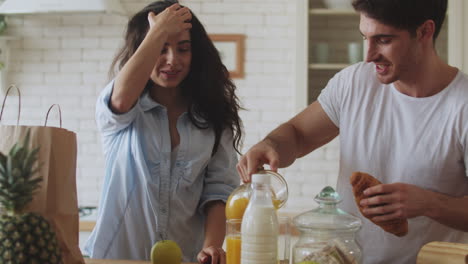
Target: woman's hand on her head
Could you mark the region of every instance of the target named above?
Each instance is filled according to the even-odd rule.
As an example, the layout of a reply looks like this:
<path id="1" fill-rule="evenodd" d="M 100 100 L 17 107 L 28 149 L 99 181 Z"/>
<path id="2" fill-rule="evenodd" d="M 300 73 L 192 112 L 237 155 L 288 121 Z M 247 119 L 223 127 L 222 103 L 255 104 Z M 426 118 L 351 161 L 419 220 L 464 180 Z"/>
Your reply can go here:
<path id="1" fill-rule="evenodd" d="M 264 164 L 268 164 L 272 171 L 277 171 L 279 164 L 279 156 L 277 152 L 271 143 L 267 140 L 263 140 L 252 147 L 246 154 L 242 156 L 238 163 L 236 167 L 239 174 L 243 182 L 250 182 L 252 174 L 256 173 Z"/>
<path id="2" fill-rule="evenodd" d="M 221 248 L 219 248 L 214 246 L 210 246 L 201 250 L 197 256 L 197 259 L 199 263 L 204 264 L 226 264 L 226 255 L 225 251 Z"/>
<path id="3" fill-rule="evenodd" d="M 156 15 L 152 12 L 148 12 L 148 21 L 151 29 L 155 28 L 160 29 L 164 29 L 169 35 L 178 33 L 184 30 L 192 28 L 192 24 L 190 22 L 192 15 L 190 11 L 187 7 L 182 7 L 178 4 L 173 4 L 162 12 Z"/>

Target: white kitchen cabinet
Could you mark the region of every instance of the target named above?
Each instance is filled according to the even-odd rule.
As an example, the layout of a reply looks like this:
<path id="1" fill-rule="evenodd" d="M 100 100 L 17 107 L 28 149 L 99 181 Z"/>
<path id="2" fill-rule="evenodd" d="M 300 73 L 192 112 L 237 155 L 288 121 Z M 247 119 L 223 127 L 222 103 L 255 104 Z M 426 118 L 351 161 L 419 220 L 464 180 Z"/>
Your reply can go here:
<path id="1" fill-rule="evenodd" d="M 296 109 L 300 110 L 315 100 L 330 78 L 339 71 L 349 65 L 348 56 L 348 43 L 355 42 L 364 44 L 359 29 L 359 16 L 353 9 L 327 9 L 322 0 L 298 0 L 297 5 L 297 31 L 296 98 Z M 436 47 L 441 57 L 450 64 L 468 72 L 468 51 L 465 51 L 465 47 L 468 43 L 468 19 L 462 15 L 468 13 L 468 4 L 463 0 L 449 0 L 449 6 L 448 15 L 436 43 Z M 323 52 L 328 48 L 328 56 L 323 57 Z M 362 55 L 365 56 L 365 48 L 363 47 Z"/>

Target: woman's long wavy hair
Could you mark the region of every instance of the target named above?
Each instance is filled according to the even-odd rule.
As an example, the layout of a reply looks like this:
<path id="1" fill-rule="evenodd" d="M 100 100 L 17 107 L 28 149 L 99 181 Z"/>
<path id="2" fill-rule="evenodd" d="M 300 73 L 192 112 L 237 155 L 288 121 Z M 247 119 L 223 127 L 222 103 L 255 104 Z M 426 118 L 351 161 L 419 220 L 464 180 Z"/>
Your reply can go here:
<path id="1" fill-rule="evenodd" d="M 215 135 L 215 143 L 212 152 L 213 156 L 216 152 L 219 145 L 222 133 L 226 128 L 230 129 L 234 136 L 233 146 L 239 154 L 242 142 L 242 122 L 238 114 L 240 107 L 239 100 L 235 93 L 236 87 L 229 77 L 229 72 L 223 64 L 217 50 L 197 17 L 192 12 L 192 17 L 191 21 L 192 27 L 190 31 L 192 52 L 192 59 L 189 73 L 180 85 L 182 95 L 189 102 L 188 115 L 192 123 L 197 127 L 201 129 L 206 129 L 213 128 Z M 176 0 L 164 0 L 151 3 L 133 16 L 128 23 L 125 35 L 125 43 L 113 60 L 109 74 L 112 79 L 116 73 L 116 67 L 120 70 L 135 52 L 144 39 L 149 28 L 149 24 L 147 18 L 148 13 L 152 11 L 157 15 L 173 4 L 179 2 Z M 153 84 L 152 79 L 148 79 L 148 85 Z"/>

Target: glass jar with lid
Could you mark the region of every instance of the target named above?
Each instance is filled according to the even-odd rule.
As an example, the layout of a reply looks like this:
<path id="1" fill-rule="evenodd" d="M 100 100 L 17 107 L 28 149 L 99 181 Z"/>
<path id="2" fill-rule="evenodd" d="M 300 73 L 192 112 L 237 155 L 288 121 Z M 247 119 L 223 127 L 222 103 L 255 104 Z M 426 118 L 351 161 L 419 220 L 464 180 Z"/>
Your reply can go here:
<path id="1" fill-rule="evenodd" d="M 361 263 L 361 249 L 355 240 L 356 232 L 362 227 L 362 222 L 359 218 L 347 213 L 341 209 L 337 208 L 337 204 L 342 201 L 340 196 L 332 187 L 327 186 L 313 199 L 319 204 L 318 208 L 308 211 L 297 216 L 293 219 L 293 223 L 300 232 L 299 238 L 293 248 L 293 264 L 306 263 L 337 264 L 356 264 Z"/>

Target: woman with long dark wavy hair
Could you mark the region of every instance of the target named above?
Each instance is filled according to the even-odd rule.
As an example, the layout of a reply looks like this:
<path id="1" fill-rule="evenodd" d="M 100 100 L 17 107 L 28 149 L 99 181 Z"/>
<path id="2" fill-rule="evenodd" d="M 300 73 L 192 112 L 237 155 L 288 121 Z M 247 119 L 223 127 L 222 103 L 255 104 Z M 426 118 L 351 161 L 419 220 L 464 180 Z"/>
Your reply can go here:
<path id="1" fill-rule="evenodd" d="M 96 109 L 96 121 L 102 136 L 106 165 L 105 177 L 96 226 L 85 247 L 86 254 L 94 258 L 123 259 L 149 259 L 152 245 L 161 240 L 175 240 L 182 250 L 184 261 L 206 263 L 225 263 L 225 254 L 221 247 L 223 243 L 225 231 L 225 202 L 232 190 L 238 186 L 239 180 L 235 167 L 242 137 L 242 125 L 238 113 L 240 108 L 234 85 L 217 51 L 200 22 L 187 7 L 183 7 L 173 0 L 152 2 L 136 14 L 128 22 L 124 45 L 113 61 L 111 72 L 117 72 L 98 98 Z"/>

